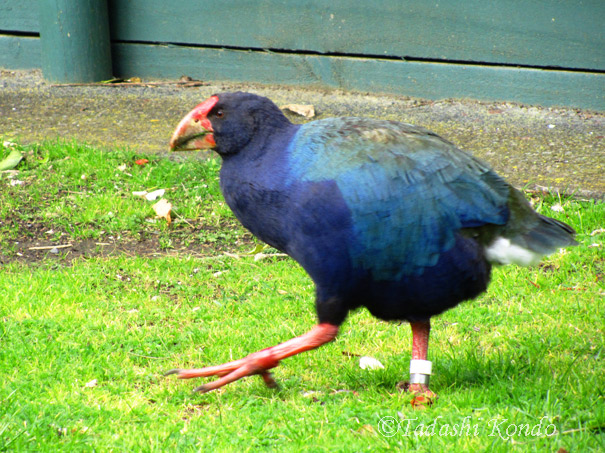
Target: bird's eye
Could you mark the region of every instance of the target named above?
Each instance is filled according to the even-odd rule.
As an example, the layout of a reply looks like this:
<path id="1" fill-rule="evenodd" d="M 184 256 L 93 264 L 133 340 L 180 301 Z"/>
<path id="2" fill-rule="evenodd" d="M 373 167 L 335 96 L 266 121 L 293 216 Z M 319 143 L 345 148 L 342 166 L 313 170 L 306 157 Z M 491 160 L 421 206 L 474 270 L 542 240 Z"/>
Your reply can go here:
<path id="1" fill-rule="evenodd" d="M 217 118 L 221 118 L 225 115 L 224 114 L 223 110 L 220 109 L 216 111 L 215 115 Z"/>

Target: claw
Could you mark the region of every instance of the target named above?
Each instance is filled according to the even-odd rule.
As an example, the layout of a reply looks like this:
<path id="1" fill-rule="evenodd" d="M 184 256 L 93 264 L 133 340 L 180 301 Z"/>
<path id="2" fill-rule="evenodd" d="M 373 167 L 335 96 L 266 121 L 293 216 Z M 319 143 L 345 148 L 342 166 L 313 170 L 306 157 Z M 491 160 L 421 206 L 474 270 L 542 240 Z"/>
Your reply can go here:
<path id="1" fill-rule="evenodd" d="M 279 388 L 279 386 L 275 380 L 273 378 L 272 373 L 268 372 L 264 372 L 260 374 L 268 388 Z"/>
<path id="2" fill-rule="evenodd" d="M 179 379 L 186 379 L 198 377 L 213 376 L 219 376 L 220 379 L 196 388 L 194 391 L 203 393 L 214 390 L 234 381 L 249 375 L 260 374 L 269 387 L 276 387 L 277 385 L 267 370 L 277 366 L 279 362 L 274 356 L 270 347 L 266 349 L 250 355 L 245 358 L 218 366 L 214 366 L 198 369 L 174 369 L 170 370 L 164 374 L 166 376 L 176 374 Z"/>

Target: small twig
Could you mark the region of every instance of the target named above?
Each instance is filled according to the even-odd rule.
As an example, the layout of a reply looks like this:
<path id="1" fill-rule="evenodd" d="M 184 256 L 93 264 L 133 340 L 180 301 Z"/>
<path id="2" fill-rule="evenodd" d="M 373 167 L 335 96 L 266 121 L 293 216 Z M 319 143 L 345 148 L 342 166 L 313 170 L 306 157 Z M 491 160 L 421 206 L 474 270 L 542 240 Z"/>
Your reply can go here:
<path id="1" fill-rule="evenodd" d="M 29 250 L 49 250 L 54 248 L 59 249 L 71 247 L 74 245 L 70 244 L 66 244 L 64 245 L 57 245 L 43 246 L 29 247 Z"/>
<path id="2" fill-rule="evenodd" d="M 173 210 L 172 209 L 172 213 L 175 217 L 175 220 L 178 219 L 183 222 L 190 226 L 191 228 L 195 228 L 195 226 L 186 219 Z M 173 190 L 175 189 L 171 189 L 169 190 Z"/>
<path id="3" fill-rule="evenodd" d="M 87 86 L 110 87 L 120 87 L 124 86 L 137 87 L 151 87 L 171 85 L 186 87 L 196 87 L 208 85 L 208 83 L 206 82 L 192 80 L 192 81 L 183 82 L 179 81 L 173 82 L 109 82 L 105 83 L 101 82 L 83 83 L 56 84 L 52 84 L 51 87 L 74 87 Z"/>

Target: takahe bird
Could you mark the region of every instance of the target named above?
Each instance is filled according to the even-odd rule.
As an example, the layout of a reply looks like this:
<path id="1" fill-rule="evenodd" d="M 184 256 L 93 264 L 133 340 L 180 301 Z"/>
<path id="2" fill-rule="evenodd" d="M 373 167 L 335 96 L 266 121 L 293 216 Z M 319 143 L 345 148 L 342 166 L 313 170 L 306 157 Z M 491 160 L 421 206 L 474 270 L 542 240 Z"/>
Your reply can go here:
<path id="1" fill-rule="evenodd" d="M 432 364 L 427 359 L 430 318 L 466 300 L 473 299 L 487 289 L 492 263 L 529 265 L 561 247 L 574 245 L 574 229 L 561 222 L 535 213 L 522 194 L 497 175 L 489 166 L 427 129 L 403 123 L 351 117 L 322 119 L 302 125 L 292 124 L 271 100 L 254 94 L 240 92 L 215 94 L 184 116 L 169 142 L 172 150 L 214 149 L 221 157 L 220 186 L 226 201 L 240 222 L 258 238 L 289 255 L 305 269 L 316 284 L 316 307 L 319 323 L 309 333 L 226 364 L 191 370 L 178 369 L 167 372 L 182 378 L 220 375 L 220 379 L 195 389 L 204 393 L 251 374 L 260 374 L 270 387 L 276 384 L 268 370 L 277 366 L 282 359 L 320 346 L 334 339 L 349 311 L 364 306 L 378 319 L 409 321 L 413 331 L 410 391 L 432 395 L 427 386 Z"/>

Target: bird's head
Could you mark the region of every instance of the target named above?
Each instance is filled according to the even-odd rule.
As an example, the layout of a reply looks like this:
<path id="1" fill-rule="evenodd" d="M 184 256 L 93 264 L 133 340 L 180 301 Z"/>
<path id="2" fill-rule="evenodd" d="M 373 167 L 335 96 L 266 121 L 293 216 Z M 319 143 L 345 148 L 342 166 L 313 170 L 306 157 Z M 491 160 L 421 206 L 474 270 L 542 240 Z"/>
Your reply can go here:
<path id="1" fill-rule="evenodd" d="M 236 153 L 248 144 L 257 135 L 266 135 L 275 127 L 290 124 L 279 108 L 269 99 L 250 93 L 237 92 L 215 94 L 197 106 L 182 119 L 174 132 L 170 141 L 170 147 L 171 151 L 213 149 L 223 156 Z"/>

